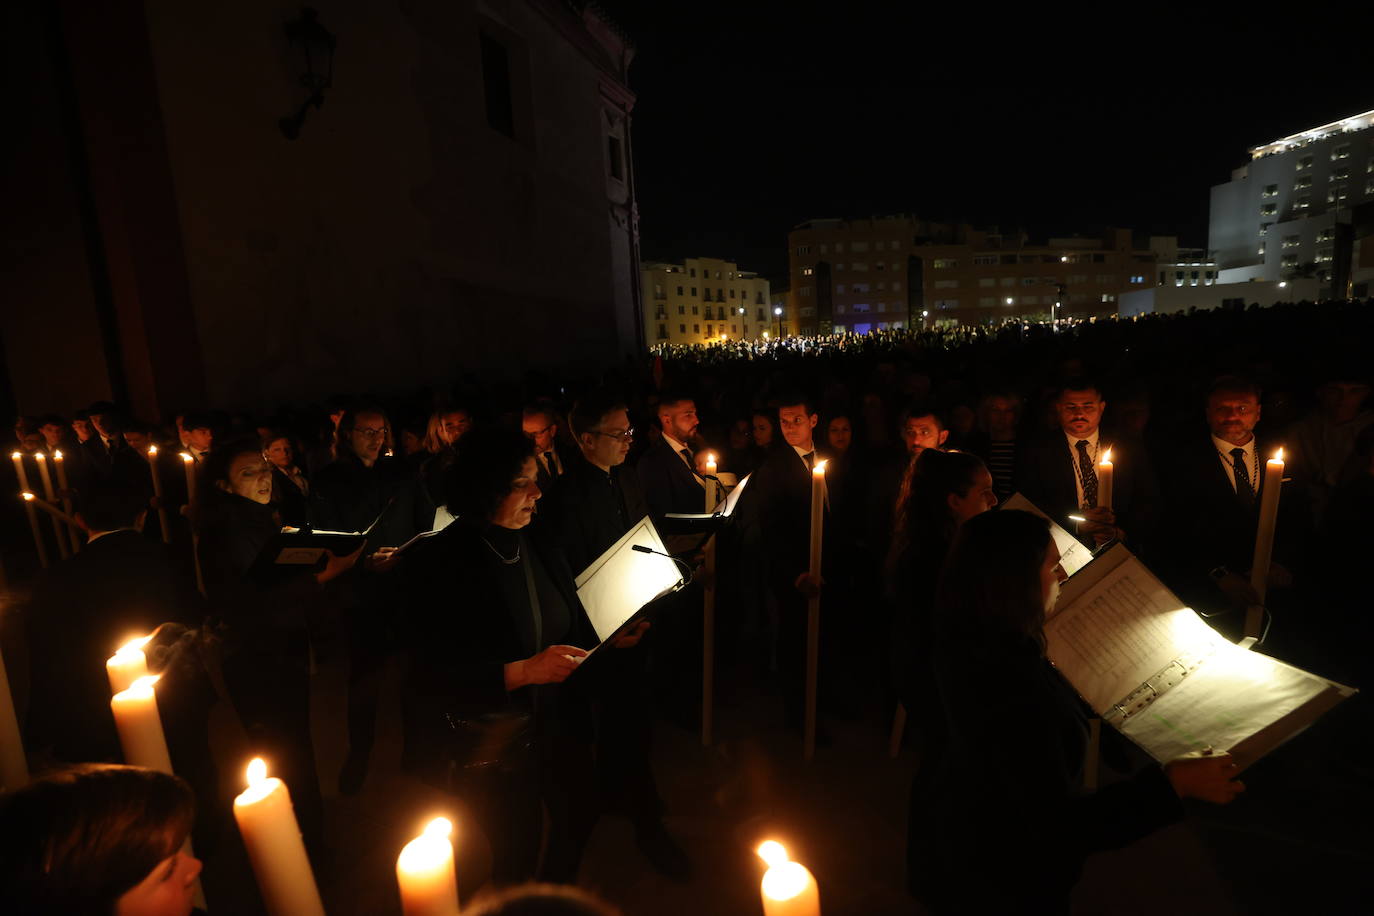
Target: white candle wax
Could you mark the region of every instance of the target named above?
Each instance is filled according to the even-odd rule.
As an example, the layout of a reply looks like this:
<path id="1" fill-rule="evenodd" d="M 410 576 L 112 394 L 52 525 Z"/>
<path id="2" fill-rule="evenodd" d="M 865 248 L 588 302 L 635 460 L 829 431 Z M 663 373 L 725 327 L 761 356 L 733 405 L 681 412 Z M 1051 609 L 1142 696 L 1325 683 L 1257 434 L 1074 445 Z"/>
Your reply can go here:
<path id="1" fill-rule="evenodd" d="M 768 841 L 759 846 L 758 853 L 770 866 L 761 883 L 761 894 L 764 916 L 819 916 L 820 912 L 818 885 L 808 869 L 798 863 L 789 861 L 785 847 L 774 841 Z"/>
<path id="2" fill-rule="evenodd" d="M 188 452 L 183 452 L 179 454 L 183 462 L 185 471 L 187 490 L 187 505 L 189 509 L 194 509 L 196 502 L 196 480 L 195 461 L 193 456 Z"/>
<path id="3" fill-rule="evenodd" d="M 811 530 L 809 572 L 814 576 L 820 576 L 821 572 L 823 520 L 826 481 L 825 480 L 826 461 L 822 460 L 816 463 L 812 471 L 813 476 L 812 483 L 810 526 Z"/>
<path id="4" fill-rule="evenodd" d="M 459 908 L 453 845 L 451 841 L 452 823 L 441 816 L 430 821 L 421 835 L 408 843 L 402 850 L 397 861 L 397 877 L 404 916 L 457 916 Z"/>
<path id="5" fill-rule="evenodd" d="M 138 679 L 148 675 L 146 657 L 143 648 L 152 637 L 150 635 L 130 640 L 118 648 L 115 654 L 106 661 L 107 674 L 111 687 L 112 694 L 116 694 L 129 688 Z"/>
<path id="6" fill-rule="evenodd" d="M 154 686 L 158 680 L 157 676 L 139 677 L 130 687 L 112 696 L 111 705 L 126 764 L 172 773 L 172 767 L 158 711 Z"/>
<path id="7" fill-rule="evenodd" d="M 1097 504 L 1099 508 L 1111 509 L 1113 502 L 1114 474 L 1114 465 L 1111 459 L 1111 450 L 1107 449 L 1104 453 L 1096 468 L 1096 473 L 1098 480 L 1098 493 Z"/>
<path id="8" fill-rule="evenodd" d="M 1256 539 L 1251 572 L 1251 585 L 1263 602 L 1266 595 L 1269 570 L 1271 563 L 1280 494 L 1285 466 L 1283 450 L 1279 450 L 1266 464 L 1262 487 Z"/>
<path id="9" fill-rule="evenodd" d="M 0 789 L 12 791 L 26 785 L 28 776 L 27 763 L 2 651 L 0 654 Z"/>
<path id="10" fill-rule="evenodd" d="M 706 469 L 705 492 L 705 512 L 709 514 L 714 512 L 716 507 L 717 484 L 714 478 L 717 472 L 717 462 L 714 454 L 708 454 L 705 464 Z"/>
<path id="11" fill-rule="evenodd" d="M 30 491 L 30 487 L 21 451 L 14 451 L 11 456 L 14 464 L 21 491 Z"/>
<path id="12" fill-rule="evenodd" d="M 323 916 L 324 911 L 286 785 L 280 779 L 266 776 L 266 764 L 259 758 L 254 758 L 247 770 L 248 788 L 234 799 L 233 811 L 267 911 L 272 916 Z"/>

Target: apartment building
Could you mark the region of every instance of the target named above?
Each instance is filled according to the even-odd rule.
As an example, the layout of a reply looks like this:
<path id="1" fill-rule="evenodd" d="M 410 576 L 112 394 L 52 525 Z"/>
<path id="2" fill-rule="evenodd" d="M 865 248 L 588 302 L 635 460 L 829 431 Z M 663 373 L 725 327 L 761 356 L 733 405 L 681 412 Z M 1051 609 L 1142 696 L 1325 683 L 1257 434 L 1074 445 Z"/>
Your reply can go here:
<path id="1" fill-rule="evenodd" d="M 642 297 L 646 345 L 707 343 L 727 339 L 758 339 L 776 326 L 768 281 L 753 272 L 741 270 L 736 263 L 717 258 L 690 258 L 681 263 L 647 262 L 641 265 Z"/>

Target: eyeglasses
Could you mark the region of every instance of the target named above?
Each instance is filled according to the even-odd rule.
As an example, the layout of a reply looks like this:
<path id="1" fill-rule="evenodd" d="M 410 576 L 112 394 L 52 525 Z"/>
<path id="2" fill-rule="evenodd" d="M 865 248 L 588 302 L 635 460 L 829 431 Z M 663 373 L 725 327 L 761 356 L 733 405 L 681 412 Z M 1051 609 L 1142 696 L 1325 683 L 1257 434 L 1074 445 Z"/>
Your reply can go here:
<path id="1" fill-rule="evenodd" d="M 629 441 L 634 439 L 634 429 L 632 428 L 622 431 L 616 431 L 606 432 L 598 430 L 590 430 L 591 434 L 605 436 L 619 442 Z"/>
<path id="2" fill-rule="evenodd" d="M 377 428 L 355 427 L 354 432 L 361 435 L 368 440 L 384 437 L 389 433 L 389 428 L 385 427 Z"/>

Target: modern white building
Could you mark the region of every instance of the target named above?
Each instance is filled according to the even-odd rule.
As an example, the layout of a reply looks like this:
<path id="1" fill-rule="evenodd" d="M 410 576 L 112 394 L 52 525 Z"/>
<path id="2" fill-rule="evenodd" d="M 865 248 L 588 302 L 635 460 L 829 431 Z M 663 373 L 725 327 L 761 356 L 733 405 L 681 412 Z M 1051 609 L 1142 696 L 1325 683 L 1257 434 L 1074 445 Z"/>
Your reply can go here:
<path id="1" fill-rule="evenodd" d="M 1298 133 L 1250 149 L 1250 162 L 1233 171 L 1231 181 L 1212 187 L 1208 247 L 1219 268 L 1221 283 L 1261 280 L 1273 283 L 1311 277 L 1319 281 L 1320 295 L 1343 296 L 1358 267 L 1354 262 L 1353 209 L 1374 200 L 1374 109 Z"/>

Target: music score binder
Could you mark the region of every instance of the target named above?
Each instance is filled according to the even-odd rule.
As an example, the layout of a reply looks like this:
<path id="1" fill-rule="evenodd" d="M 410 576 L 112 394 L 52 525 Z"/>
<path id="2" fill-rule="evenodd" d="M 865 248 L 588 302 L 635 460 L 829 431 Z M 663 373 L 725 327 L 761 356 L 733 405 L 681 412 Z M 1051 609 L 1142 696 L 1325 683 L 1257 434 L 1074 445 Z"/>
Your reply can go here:
<path id="1" fill-rule="evenodd" d="M 600 641 L 598 646 L 589 651 L 589 655 L 650 614 L 659 600 L 681 588 L 686 583 L 676 560 L 664 555 L 666 550 L 650 518 L 646 516 L 634 525 L 614 544 L 577 576 L 575 582 L 578 595 Z M 644 553 L 633 550 L 635 546 L 647 547 L 655 553 Z"/>
<path id="2" fill-rule="evenodd" d="M 712 533 L 733 516 L 735 511 L 752 475 L 752 473 L 739 480 L 713 513 L 668 513 L 664 516 L 663 529 L 665 534 L 681 534 Z"/>
<path id="3" fill-rule="evenodd" d="M 1125 546 L 1118 544 L 1097 558 L 1064 584 L 1059 601 L 1045 625 L 1048 657 L 1096 714 L 1162 763 L 1197 750 L 1229 751 L 1243 770 L 1357 691 L 1226 640 L 1168 590 Z"/>
<path id="4" fill-rule="evenodd" d="M 1020 492 L 1016 492 L 1001 505 L 999 509 L 1027 511 L 1049 521 L 1052 536 L 1060 553 L 1060 566 L 1068 576 L 1072 576 L 1091 562 L 1093 554 L 1091 550 L 1026 498 Z"/>

